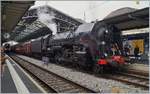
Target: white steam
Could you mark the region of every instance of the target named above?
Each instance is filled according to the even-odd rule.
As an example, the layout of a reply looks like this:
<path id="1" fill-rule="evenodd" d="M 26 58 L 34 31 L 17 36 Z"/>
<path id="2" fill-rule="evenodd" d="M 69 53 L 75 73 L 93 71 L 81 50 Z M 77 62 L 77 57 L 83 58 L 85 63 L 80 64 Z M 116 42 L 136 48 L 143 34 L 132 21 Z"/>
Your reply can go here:
<path id="1" fill-rule="evenodd" d="M 38 19 L 49 28 L 52 30 L 52 34 L 55 35 L 57 32 L 57 26 L 55 22 L 52 20 L 55 18 L 55 14 L 51 11 L 48 10 L 47 7 L 41 7 L 37 9 Z"/>

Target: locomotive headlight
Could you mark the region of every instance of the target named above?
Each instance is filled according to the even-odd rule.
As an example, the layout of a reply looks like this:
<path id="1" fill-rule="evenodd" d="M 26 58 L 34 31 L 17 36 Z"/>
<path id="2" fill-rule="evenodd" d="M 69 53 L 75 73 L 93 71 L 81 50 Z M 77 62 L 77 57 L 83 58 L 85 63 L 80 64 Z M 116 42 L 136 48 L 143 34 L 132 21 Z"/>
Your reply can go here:
<path id="1" fill-rule="evenodd" d="M 108 33 L 108 30 L 105 30 L 105 33 Z"/>
<path id="2" fill-rule="evenodd" d="M 106 53 L 104 53 L 104 56 L 107 57 L 109 55 Z"/>
<path id="3" fill-rule="evenodd" d="M 102 41 L 101 44 L 104 45 L 106 44 L 105 41 Z"/>

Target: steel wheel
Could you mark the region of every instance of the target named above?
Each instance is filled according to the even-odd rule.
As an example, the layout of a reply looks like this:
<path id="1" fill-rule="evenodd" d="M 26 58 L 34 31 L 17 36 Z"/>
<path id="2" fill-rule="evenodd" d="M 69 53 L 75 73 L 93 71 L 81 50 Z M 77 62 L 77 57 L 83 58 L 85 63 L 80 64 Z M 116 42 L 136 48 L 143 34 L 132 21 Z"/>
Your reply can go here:
<path id="1" fill-rule="evenodd" d="M 95 73 L 99 73 L 99 67 L 96 63 L 93 68 L 93 72 Z"/>
<path id="2" fill-rule="evenodd" d="M 56 53 L 55 56 L 55 62 L 56 64 L 60 64 L 61 60 L 60 61 L 61 55 L 60 53 Z"/>

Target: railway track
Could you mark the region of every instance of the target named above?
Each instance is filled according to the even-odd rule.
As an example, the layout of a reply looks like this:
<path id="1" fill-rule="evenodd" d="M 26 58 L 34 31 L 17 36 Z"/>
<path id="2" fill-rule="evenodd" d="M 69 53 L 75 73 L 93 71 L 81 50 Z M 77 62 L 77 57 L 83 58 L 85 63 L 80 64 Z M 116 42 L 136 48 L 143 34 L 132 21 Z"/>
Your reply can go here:
<path id="1" fill-rule="evenodd" d="M 147 72 L 137 70 L 131 69 L 126 69 L 126 71 L 124 72 L 135 74 L 143 76 L 145 76 L 149 77 L 149 73 Z"/>
<path id="2" fill-rule="evenodd" d="M 139 87 L 145 89 L 149 89 L 149 78 L 148 73 L 140 72 L 136 70 L 127 70 L 129 71 L 124 71 L 111 74 L 107 73 L 109 74 L 99 75 L 95 75 L 95 76 L 104 78 L 109 79 L 110 79 L 122 82 L 127 84 L 132 85 L 136 87 Z M 57 77 L 56 78 L 54 77 L 52 75 L 48 77 L 48 78 L 52 79 L 49 81 L 45 81 L 41 80 L 47 85 L 43 85 L 47 90 L 47 86 L 49 89 L 49 87 L 52 88 L 53 93 L 54 92 L 63 92 L 61 93 L 66 92 L 64 93 L 69 92 L 77 93 L 76 92 L 76 91 L 79 92 L 95 92 L 82 86 L 81 87 L 84 89 L 79 90 L 81 89 L 77 90 L 79 89 L 75 90 L 77 89 L 73 89 L 77 87 L 75 86 L 74 88 L 74 84 L 73 87 L 70 85 L 65 86 L 66 85 L 66 81 L 65 84 L 61 79 L 61 81 L 58 80 L 57 82 Z M 19 63 L 22 67 L 27 66 L 34 66 L 38 68 L 39 69 L 46 71 L 51 74 L 51 73 L 45 69 L 44 69 L 29 62 L 19 57 L 13 56 L 12 57 L 13 59 L 18 62 L 18 61 L 20 62 L 26 62 L 30 64 L 28 65 L 24 65 L 24 63 L 23 64 Z M 54 83 L 57 88 L 60 87 L 58 88 L 65 87 L 62 89 L 55 90 L 55 86 L 54 88 L 53 85 Z M 32 71 L 31 70 L 33 69 L 29 68 L 29 69 L 27 68 L 24 69 Z M 31 72 L 33 75 L 34 73 L 34 76 L 37 77 L 37 75 L 35 75 L 35 73 Z M 38 77 L 40 81 L 41 81 L 40 77 Z M 53 72 L 52 74 L 56 75 Z M 68 79 L 62 78 L 66 80 Z M 69 81 L 69 83 L 73 83 L 71 82 Z M 78 84 L 74 83 L 77 85 L 78 87 Z M 77 88 L 81 88 L 80 87 L 80 84 L 79 87 Z M 59 75 L 56 74 L 57 76 Z M 91 74 L 90 72 L 89 74 Z M 64 85 L 62 84 L 64 83 Z M 55 80 L 56 79 L 56 82 Z"/>
<path id="3" fill-rule="evenodd" d="M 94 93 L 96 92 L 90 89 L 80 85 L 76 83 L 71 81 L 71 80 L 64 78 L 58 75 L 43 68 L 29 62 L 19 57 L 15 56 L 10 56 L 13 60 L 26 70 L 28 71 L 38 79 L 38 81 L 39 81 L 43 84 L 45 84 L 42 86 L 47 87 L 45 88 L 50 90 L 46 90 L 53 93 Z"/>
<path id="4" fill-rule="evenodd" d="M 149 89 L 149 77 L 144 75 L 137 74 L 126 72 L 118 72 L 115 74 L 109 74 L 104 76 L 104 78 L 106 78 L 119 81 L 130 85 L 134 85 L 136 87 L 140 87 L 144 89 Z"/>

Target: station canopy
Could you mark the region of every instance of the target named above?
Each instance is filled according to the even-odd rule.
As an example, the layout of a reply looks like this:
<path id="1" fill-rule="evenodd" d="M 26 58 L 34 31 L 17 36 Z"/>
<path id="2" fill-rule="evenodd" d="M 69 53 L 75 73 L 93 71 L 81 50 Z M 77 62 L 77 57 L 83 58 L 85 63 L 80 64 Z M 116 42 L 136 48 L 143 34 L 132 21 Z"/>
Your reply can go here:
<path id="1" fill-rule="evenodd" d="M 28 8 L 35 2 L 29 1 L 6 1 L 8 2 L 2 1 L 2 27 L 1 31 L 4 32 L 9 32 L 13 31 L 13 34 L 12 32 L 11 36 L 10 40 L 21 41 L 26 41 L 32 38 L 34 37 L 32 36 L 38 35 L 36 36 L 37 38 L 40 34 L 41 36 L 41 31 L 43 31 L 43 27 L 45 32 L 42 32 L 43 35 L 50 32 L 48 32 L 48 28 L 37 19 L 37 16 L 34 20 L 33 16 L 32 19 L 26 20 L 28 19 L 22 19 L 25 15 L 26 14 L 31 13 L 32 16 L 36 15 L 37 15 L 35 11 L 34 13 L 34 9 L 32 9 L 28 11 Z M 115 25 L 119 30 L 124 31 L 122 30 L 127 30 L 141 28 L 145 28 L 149 26 L 149 8 L 139 9 L 126 8 L 122 8 L 115 11 L 114 11 L 104 18 L 104 19 L 100 21 L 99 20 L 97 24 L 103 23 Z M 63 14 L 64 13 L 57 11 L 59 10 L 52 9 L 58 17 L 56 18 L 66 19 L 65 21 L 69 21 L 73 23 L 79 23 L 80 25 L 80 22 L 68 16 Z M 64 27 L 68 27 L 64 21 L 62 20 L 59 20 L 57 21 L 58 25 L 65 25 L 67 26 L 60 26 L 62 30 Z M 37 31 L 38 32 L 33 32 L 33 31 Z M 47 7 L 50 8 L 51 11 L 51 7 Z M 28 15 L 27 16 L 28 18 Z"/>
<path id="2" fill-rule="evenodd" d="M 114 11 L 107 16 L 102 20 L 97 23 L 98 24 L 102 22 L 103 23 L 115 25 L 118 29 L 122 31 L 124 30 L 128 30 L 140 28 L 144 28 L 149 26 L 149 8 L 139 9 L 130 8 L 126 7 L 127 8 L 122 8 L 115 11 Z M 37 36 L 38 38 L 38 35 L 41 35 L 41 30 L 44 31 L 41 29 L 38 30 L 38 28 L 46 27 L 45 28 L 47 27 L 45 26 L 37 19 L 35 17 L 34 21 L 32 17 L 32 21 L 31 19 L 25 19 L 24 21 L 20 21 L 20 23 L 21 24 L 22 24 L 21 22 L 26 23 L 28 24 L 24 26 L 22 26 L 20 25 L 18 29 L 16 28 L 16 31 L 18 31 L 20 31 L 19 29 L 23 30 L 24 31 L 20 33 L 18 37 L 15 38 L 18 38 L 14 40 L 24 41 L 28 40 L 32 38 L 34 37 L 32 36 Z M 55 9 L 52 10 L 55 11 L 55 14 L 58 14 L 56 18 L 60 17 L 62 18 L 60 19 L 64 18 L 63 19 L 67 18 L 66 20 L 66 22 L 69 17 L 70 16 L 65 15 L 64 17 L 63 15 L 64 15 L 63 13 Z M 34 16 L 34 15 L 36 16 L 37 15 L 35 11 L 35 9 L 32 9 L 27 12 L 31 13 L 30 15 Z M 64 25 L 64 22 L 59 22 L 60 27 L 64 27 L 65 26 L 61 26 Z M 52 8 L 49 6 L 44 6 L 47 8 L 51 11 Z M 38 32 L 29 33 L 31 32 L 29 31 L 36 31 L 37 30 Z M 66 25 L 66 27 L 68 27 L 67 25 L 69 24 L 65 23 Z M 75 21 L 76 23 L 79 21 Z M 31 24 L 28 23 L 32 22 L 31 23 Z M 68 22 L 70 21 L 69 19 Z M 27 29 L 22 29 L 25 28 Z M 42 33 L 44 34 L 43 31 Z M 71 19 L 73 19 L 72 17 Z M 18 32 L 16 32 L 14 32 L 16 33 Z"/>
<path id="3" fill-rule="evenodd" d="M 52 32 L 57 31 L 57 33 L 63 32 L 67 32 L 76 29 L 80 24 L 84 23 L 81 20 L 74 18 L 55 9 L 47 5 L 42 5 L 44 6 L 33 7 L 35 8 L 30 8 L 25 14 L 17 25 L 13 32 L 12 37 L 11 36 L 12 40 L 14 40 L 20 42 L 31 41 L 29 40 L 34 39 L 48 34 L 52 34 Z M 58 30 L 53 30 L 53 29 L 57 29 Z M 43 17 L 43 19 L 40 18 Z M 54 28 L 51 27 L 53 26 Z"/>
<path id="4" fill-rule="evenodd" d="M 9 32 L 11 32 L 15 27 L 21 19 L 22 17 L 28 9 L 34 2 L 32 1 L 2 1 L 2 7 L 1 5 L 2 9 L 2 31 Z"/>
<path id="5" fill-rule="evenodd" d="M 133 29 L 144 28 L 149 27 L 149 8 L 147 7 L 148 8 L 138 9 L 128 8 L 124 8 L 114 11 L 107 16 L 102 20 L 98 22 L 98 24 L 103 23 L 115 25 L 118 29 L 122 31 L 125 30 L 129 30 Z"/>
<path id="6" fill-rule="evenodd" d="M 2 12 L 1 16 L 2 16 L 1 22 L 1 26 L 2 36 L 1 35 L 2 39 L 2 42 L 6 41 L 5 40 L 5 38 L 3 38 L 3 34 L 6 33 L 11 33 L 21 19 L 22 17 L 29 8 L 30 6 L 34 4 L 34 1 L 1 1 L 1 14 Z"/>

